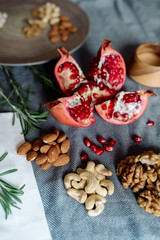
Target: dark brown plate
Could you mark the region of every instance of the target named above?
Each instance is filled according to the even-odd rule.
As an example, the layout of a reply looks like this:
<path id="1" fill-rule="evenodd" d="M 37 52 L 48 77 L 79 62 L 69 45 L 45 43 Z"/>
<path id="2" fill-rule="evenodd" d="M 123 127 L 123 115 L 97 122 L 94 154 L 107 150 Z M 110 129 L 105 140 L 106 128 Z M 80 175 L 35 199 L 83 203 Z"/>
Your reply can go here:
<path id="1" fill-rule="evenodd" d="M 43 0 L 14 0 L 10 1 L 4 0 L 0 0 L 0 11 L 8 13 L 8 17 L 7 21 L 2 29 L 0 29 L 0 64 L 11 65 L 19 65 L 38 64 L 46 62 L 59 57 L 59 54 L 56 49 L 62 46 L 66 48 L 69 52 L 73 52 L 81 46 L 87 38 L 89 30 L 89 21 L 87 16 L 83 10 L 75 4 L 67 0 L 57 0 L 51 1 L 61 8 L 61 14 L 70 17 L 72 24 L 78 27 L 78 32 L 70 35 L 68 41 L 64 42 L 60 41 L 56 43 L 51 43 L 48 38 L 48 33 L 50 29 L 50 26 L 43 30 L 43 32 L 38 36 L 28 39 L 22 32 L 22 28 L 27 25 L 26 20 L 29 18 L 33 18 L 31 11 L 34 8 L 47 2 Z"/>

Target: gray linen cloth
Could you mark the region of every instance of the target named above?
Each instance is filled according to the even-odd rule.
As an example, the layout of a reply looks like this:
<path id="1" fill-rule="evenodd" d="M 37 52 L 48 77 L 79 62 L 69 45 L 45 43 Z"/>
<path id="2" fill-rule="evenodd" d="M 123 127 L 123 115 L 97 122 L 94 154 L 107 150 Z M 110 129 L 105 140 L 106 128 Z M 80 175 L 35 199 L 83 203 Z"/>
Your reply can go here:
<path id="1" fill-rule="evenodd" d="M 153 90 L 157 97 L 151 97 L 146 111 L 140 119 L 128 125 L 120 126 L 111 124 L 106 122 L 95 112 L 96 123 L 87 128 L 80 128 L 65 126 L 57 122 L 56 120 L 49 116 L 47 123 L 42 125 L 46 132 L 56 128 L 66 133 L 71 141 L 70 155 L 71 161 L 66 166 L 57 168 L 52 167 L 47 171 L 43 171 L 33 162 L 34 171 L 43 203 L 46 216 L 53 240 L 122 240 L 156 240 L 160 239 L 160 219 L 151 214 L 146 213 L 137 203 L 136 198 L 130 189 L 125 190 L 122 186 L 117 177 L 115 171 L 117 163 L 129 155 L 136 155 L 141 153 L 145 150 L 152 150 L 157 153 L 160 152 L 160 126 L 159 122 L 160 118 L 159 103 L 160 102 L 159 89 L 155 88 Z M 90 33 L 88 38 L 84 45 L 73 54 L 83 71 L 87 74 L 90 63 L 104 39 L 113 40 L 112 47 L 121 53 L 125 60 L 127 65 L 130 60 L 137 46 L 145 42 L 159 42 L 160 38 L 160 0 L 143 0 L 139 1 L 127 0 L 74 0 L 80 7 L 86 11 L 90 21 Z M 115 193 L 111 196 L 107 196 L 107 200 L 104 211 L 100 216 L 93 218 L 88 216 L 83 204 L 81 204 L 67 195 L 64 187 L 63 180 L 64 176 L 69 172 L 75 172 L 78 167 L 85 167 L 85 163 L 80 160 L 80 154 L 82 150 L 86 151 L 89 155 L 89 159 L 98 163 L 102 163 L 113 172 L 113 176 L 108 179 L 112 180 L 115 186 Z M 117 142 L 113 152 L 104 154 L 98 157 L 83 145 L 83 140 L 86 136 L 96 143 L 96 138 L 98 134 L 108 139 L 113 137 Z M 50 96 L 46 94 L 39 83 L 34 83 L 34 89 L 37 93 L 32 98 L 32 103 L 36 109 L 41 104 L 53 100 L 56 96 Z M 30 71 L 20 67 L 14 67 L 13 73 L 22 85 L 27 88 L 28 86 L 33 84 L 33 77 Z M 140 85 L 133 81 L 127 76 L 126 81 L 122 89 L 126 91 L 133 91 L 143 89 L 147 89 L 147 87 Z M 141 144 L 137 144 L 132 141 L 132 134 L 139 134 L 143 139 Z M 33 140 L 41 134 L 40 131 L 34 130 L 27 137 L 28 140 Z M 147 128 L 146 123 L 149 119 L 155 121 L 155 126 Z M 49 63 L 53 71 L 54 65 L 56 61 Z M 0 78 L 4 77 L 1 72 Z"/>

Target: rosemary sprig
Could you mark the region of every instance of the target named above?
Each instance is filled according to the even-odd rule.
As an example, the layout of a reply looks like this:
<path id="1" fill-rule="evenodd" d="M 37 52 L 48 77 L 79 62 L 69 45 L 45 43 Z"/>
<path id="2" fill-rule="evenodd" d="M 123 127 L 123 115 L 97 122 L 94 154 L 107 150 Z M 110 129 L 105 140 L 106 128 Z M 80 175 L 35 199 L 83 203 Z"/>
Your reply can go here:
<path id="1" fill-rule="evenodd" d="M 48 111 L 42 113 L 34 111 L 31 110 L 21 103 L 16 103 L 11 100 L 10 99 L 10 98 L 5 95 L 2 88 L 0 88 L 0 94 L 3 99 L 12 107 L 14 113 L 19 117 L 22 127 L 22 131 L 25 136 L 29 131 L 30 129 L 35 128 L 39 128 L 41 127 L 37 124 L 40 122 L 42 122 L 46 121 L 46 117 L 48 116 Z"/>
<path id="2" fill-rule="evenodd" d="M 0 197 L 0 203 L 3 209 L 4 209 L 5 215 L 6 220 L 8 216 L 8 215 L 12 213 L 11 208 L 12 207 L 14 207 L 20 209 L 17 205 L 17 203 L 22 203 L 18 196 L 20 196 L 24 194 L 25 193 L 21 190 L 26 186 L 24 185 L 19 189 L 18 189 L 7 183 L 1 179 L 0 180 L 0 190 L 1 188 Z M 17 169 L 10 169 L 10 170 L 0 173 L 0 176 L 3 176 L 17 171 Z M 1 161 L 6 157 L 8 153 L 6 152 L 0 157 L 0 161 Z"/>
<path id="3" fill-rule="evenodd" d="M 2 88 L 0 88 L 0 94 L 3 99 L 3 100 L 0 101 L 0 104 L 5 104 L 3 107 L 7 104 L 6 103 L 10 105 L 12 107 L 13 111 L 13 115 L 12 124 L 14 125 L 15 120 L 15 116 L 17 116 L 20 120 L 22 127 L 22 132 L 25 136 L 29 131 L 30 129 L 35 128 L 40 128 L 39 123 L 45 121 L 49 113 L 48 112 L 48 111 L 42 113 L 42 111 L 33 111 L 28 108 L 30 107 L 27 107 L 29 97 L 31 93 L 32 93 L 31 90 L 27 91 L 22 88 L 16 81 L 14 78 L 10 69 L 10 67 L 2 66 L 1 67 L 5 74 L 8 81 L 12 88 L 12 90 L 9 96 L 7 97 L 4 92 Z M 13 98 L 14 94 L 18 99 L 18 103 L 16 102 L 11 100 L 11 98 Z M 24 96 L 27 92 L 28 96 L 28 97 Z"/>

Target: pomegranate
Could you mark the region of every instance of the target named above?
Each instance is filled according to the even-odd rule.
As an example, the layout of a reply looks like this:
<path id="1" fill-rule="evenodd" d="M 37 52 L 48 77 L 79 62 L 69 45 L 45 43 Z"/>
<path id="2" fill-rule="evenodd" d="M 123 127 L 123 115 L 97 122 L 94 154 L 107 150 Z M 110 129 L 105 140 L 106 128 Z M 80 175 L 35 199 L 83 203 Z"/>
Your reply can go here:
<path id="1" fill-rule="evenodd" d="M 144 112 L 147 106 L 149 96 L 155 96 L 155 94 L 150 90 L 139 90 L 141 91 L 129 92 L 120 91 L 115 97 L 110 100 L 106 101 L 101 104 L 95 106 L 95 108 L 101 117 L 106 121 L 114 124 L 118 124 L 121 125 L 130 123 L 134 121 L 140 117 Z"/>
<path id="2" fill-rule="evenodd" d="M 56 64 L 54 72 L 62 92 L 68 97 L 58 99 L 55 101 L 45 104 L 49 109 L 53 117 L 61 123 L 67 125 L 79 127 L 87 127 L 94 123 L 95 123 L 94 114 L 94 106 L 102 118 L 107 121 L 116 124 L 126 124 L 135 120 L 142 115 L 147 105 L 149 95 L 155 95 L 149 90 L 144 90 L 135 92 L 137 96 L 134 101 L 134 96 L 130 96 L 135 93 L 128 93 L 121 92 L 115 98 L 114 96 L 124 84 L 126 75 L 125 63 L 121 55 L 116 51 L 110 47 L 112 41 L 104 40 L 97 54 L 97 57 L 93 59 L 90 70 L 88 74 L 89 80 L 86 79 L 82 71 L 77 63 L 64 47 L 58 49 L 61 55 L 60 59 Z M 124 101 L 121 101 L 121 96 L 125 94 Z M 118 108 L 120 105 L 121 109 Z"/>
<path id="3" fill-rule="evenodd" d="M 87 127 L 91 125 L 93 123 L 95 123 L 94 114 L 94 108 L 89 105 L 88 106 L 87 100 L 82 99 L 79 95 L 75 95 L 73 96 L 62 98 L 60 98 L 55 101 L 45 104 L 45 106 L 47 106 L 50 111 L 51 114 L 56 120 L 65 125 L 68 125 L 78 127 Z"/>
<path id="4" fill-rule="evenodd" d="M 56 64 L 54 72 L 60 87 L 62 92 L 67 96 L 70 96 L 74 90 L 75 89 L 79 87 L 82 82 L 88 82 L 85 77 L 82 71 L 75 60 L 74 59 L 68 52 L 65 48 L 62 47 L 58 49 L 58 50 L 61 55 L 61 56 L 60 60 Z"/>
<path id="5" fill-rule="evenodd" d="M 118 92 L 124 84 L 126 76 L 126 72 L 125 63 L 121 55 L 116 51 L 110 47 L 112 41 L 104 40 L 97 54 L 97 57 L 94 58 L 89 71 L 88 75 L 91 80 L 95 81 L 101 90 L 105 90 L 107 94 L 110 98 Z"/>

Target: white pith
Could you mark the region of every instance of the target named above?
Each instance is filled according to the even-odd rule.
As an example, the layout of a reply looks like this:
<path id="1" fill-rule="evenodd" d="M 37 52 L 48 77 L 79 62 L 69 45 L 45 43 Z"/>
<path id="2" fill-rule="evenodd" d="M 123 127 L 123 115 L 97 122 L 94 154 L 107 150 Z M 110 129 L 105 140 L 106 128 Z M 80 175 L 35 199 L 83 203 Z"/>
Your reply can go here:
<path id="1" fill-rule="evenodd" d="M 132 119 L 133 118 L 133 114 L 136 115 L 141 111 L 142 105 L 141 107 L 141 102 L 125 103 L 122 99 L 125 94 L 128 94 L 132 92 L 126 92 L 122 91 L 116 95 L 117 99 L 116 103 L 115 101 L 114 109 L 113 113 L 114 115 L 114 112 L 120 112 L 118 113 L 123 114 L 128 113 L 129 117 L 129 119 Z M 110 102 L 111 101 L 107 101 L 107 107 L 109 106 Z"/>

